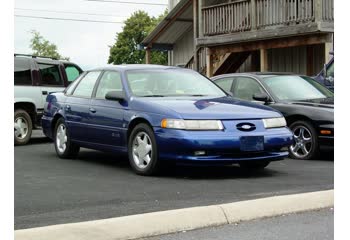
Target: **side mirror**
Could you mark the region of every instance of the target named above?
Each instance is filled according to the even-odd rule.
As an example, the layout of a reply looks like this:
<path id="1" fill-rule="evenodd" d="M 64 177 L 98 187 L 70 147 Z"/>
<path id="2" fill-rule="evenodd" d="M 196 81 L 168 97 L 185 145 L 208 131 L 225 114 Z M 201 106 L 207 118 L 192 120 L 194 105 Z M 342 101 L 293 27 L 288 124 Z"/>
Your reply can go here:
<path id="1" fill-rule="evenodd" d="M 105 96 L 105 99 L 109 100 L 118 101 L 122 101 L 126 99 L 125 95 L 123 91 L 112 91 L 108 92 Z"/>
<path id="2" fill-rule="evenodd" d="M 254 100 L 263 102 L 268 103 L 270 100 L 269 96 L 265 93 L 255 93 L 253 96 L 253 98 Z"/>

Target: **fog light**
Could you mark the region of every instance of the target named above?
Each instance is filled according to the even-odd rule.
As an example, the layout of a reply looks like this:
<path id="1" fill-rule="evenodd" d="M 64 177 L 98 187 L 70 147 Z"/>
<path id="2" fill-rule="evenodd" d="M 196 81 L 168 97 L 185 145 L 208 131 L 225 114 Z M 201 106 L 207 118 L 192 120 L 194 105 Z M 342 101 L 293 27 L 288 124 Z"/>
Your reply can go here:
<path id="1" fill-rule="evenodd" d="M 331 135 L 332 133 L 332 131 L 328 130 L 321 130 L 320 133 L 324 135 Z"/>
<path id="2" fill-rule="evenodd" d="M 206 152 L 204 151 L 195 151 L 194 154 L 196 156 L 201 156 L 206 155 Z"/>

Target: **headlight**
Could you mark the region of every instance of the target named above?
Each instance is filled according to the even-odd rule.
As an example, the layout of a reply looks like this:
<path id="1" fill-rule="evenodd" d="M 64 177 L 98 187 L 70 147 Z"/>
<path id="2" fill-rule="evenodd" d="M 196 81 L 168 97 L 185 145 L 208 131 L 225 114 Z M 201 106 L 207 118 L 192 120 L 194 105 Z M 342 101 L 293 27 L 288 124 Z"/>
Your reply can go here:
<path id="1" fill-rule="evenodd" d="M 264 126 L 266 129 L 269 128 L 274 128 L 285 127 L 286 125 L 286 121 L 284 117 L 279 117 L 281 118 L 275 118 L 263 119 Z"/>
<path id="2" fill-rule="evenodd" d="M 172 119 L 163 119 L 161 122 L 161 127 L 164 128 L 180 129 L 187 130 L 223 130 L 223 126 L 221 121 L 219 120 L 192 120 Z"/>

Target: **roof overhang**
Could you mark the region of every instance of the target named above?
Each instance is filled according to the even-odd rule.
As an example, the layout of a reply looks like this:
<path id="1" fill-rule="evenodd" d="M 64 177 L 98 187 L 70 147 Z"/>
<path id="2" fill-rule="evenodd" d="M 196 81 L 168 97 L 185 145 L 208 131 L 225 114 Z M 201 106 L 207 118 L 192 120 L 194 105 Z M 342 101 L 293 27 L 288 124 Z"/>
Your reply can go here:
<path id="1" fill-rule="evenodd" d="M 186 32 L 193 26 L 193 15 L 192 0 L 181 0 L 169 13 L 157 26 L 141 43 L 139 46 L 140 49 L 151 48 L 149 49 L 166 50 L 172 50 L 175 42 Z"/>

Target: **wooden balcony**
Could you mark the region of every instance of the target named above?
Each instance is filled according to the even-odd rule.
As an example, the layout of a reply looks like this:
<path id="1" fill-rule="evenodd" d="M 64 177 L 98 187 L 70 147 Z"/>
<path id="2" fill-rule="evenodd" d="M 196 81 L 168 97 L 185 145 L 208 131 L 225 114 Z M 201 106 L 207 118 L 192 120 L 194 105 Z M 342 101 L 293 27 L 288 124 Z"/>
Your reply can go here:
<path id="1" fill-rule="evenodd" d="M 229 42 L 258 39 L 262 40 L 281 35 L 289 36 L 298 35 L 305 33 L 320 32 L 332 32 L 334 19 L 334 0 L 234 0 L 230 2 L 202 8 L 202 35 L 197 41 L 197 45 L 210 45 L 219 43 L 222 44 Z M 217 38 L 223 35 L 227 37 L 221 38 Z"/>

